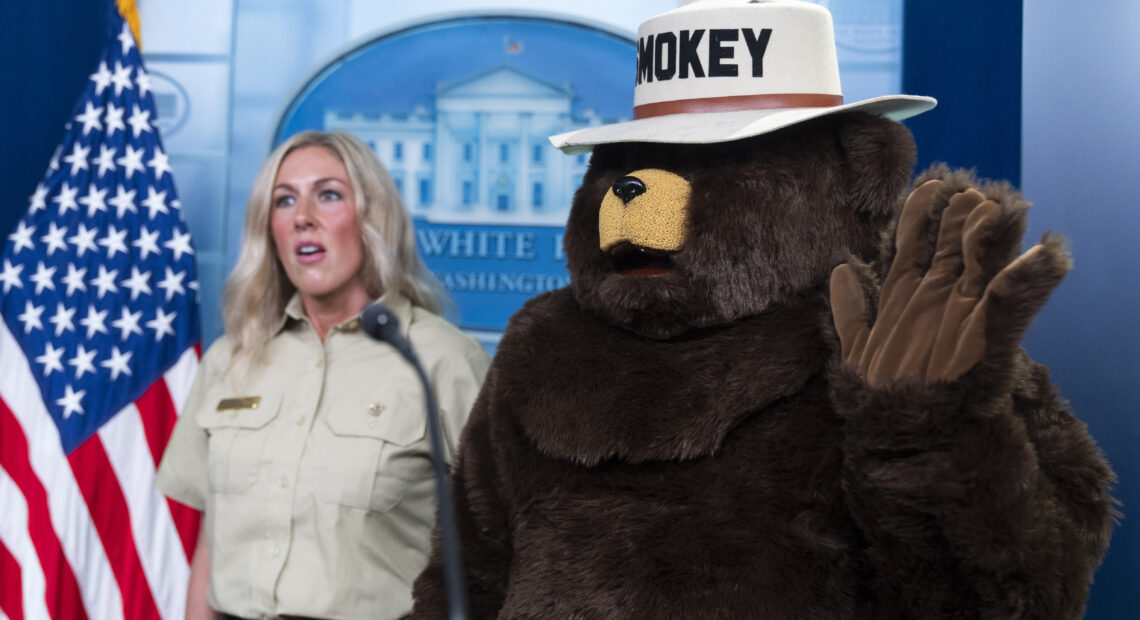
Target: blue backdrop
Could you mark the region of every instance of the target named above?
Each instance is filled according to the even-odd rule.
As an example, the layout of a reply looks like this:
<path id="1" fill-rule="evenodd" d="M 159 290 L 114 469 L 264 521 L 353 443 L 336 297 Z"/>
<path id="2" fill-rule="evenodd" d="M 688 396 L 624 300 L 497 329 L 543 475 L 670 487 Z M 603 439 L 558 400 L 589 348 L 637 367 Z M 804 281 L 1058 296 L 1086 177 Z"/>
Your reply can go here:
<path id="1" fill-rule="evenodd" d="M 945 162 L 956 167 L 975 168 L 982 177 L 1007 180 L 1019 186 L 1021 175 L 1021 125 L 1022 7 L 1020 2 L 995 2 L 988 0 L 959 0 L 950 11 L 945 3 L 907 2 L 904 14 L 904 52 L 902 78 L 903 93 L 934 96 L 939 101 L 935 110 L 905 122 L 914 134 L 918 145 L 918 169 L 922 170 L 934 162 Z"/>
<path id="2" fill-rule="evenodd" d="M 1140 122 L 1133 108 L 1140 95 L 1140 4 L 1132 0 L 1108 0 L 1075 7 L 1064 0 L 1040 0 L 1031 3 L 964 0 L 955 3 L 907 2 L 904 24 L 904 92 L 937 96 L 939 107 L 909 123 L 918 143 L 920 166 L 939 160 L 958 166 L 976 167 L 982 176 L 1014 181 L 1032 202 L 1026 247 L 1050 229 L 1068 238 L 1075 265 L 1031 328 L 1024 346 L 1035 359 L 1049 366 L 1054 380 L 1107 455 L 1119 478 L 1114 491 L 1125 517 L 1115 531 L 1107 557 L 1096 576 L 1085 618 L 1096 620 L 1140 617 L 1140 464 L 1134 451 L 1140 440 L 1140 397 L 1133 385 L 1140 371 L 1140 292 L 1134 284 L 1140 253 L 1134 241 L 1140 222 L 1130 176 L 1140 171 Z"/>

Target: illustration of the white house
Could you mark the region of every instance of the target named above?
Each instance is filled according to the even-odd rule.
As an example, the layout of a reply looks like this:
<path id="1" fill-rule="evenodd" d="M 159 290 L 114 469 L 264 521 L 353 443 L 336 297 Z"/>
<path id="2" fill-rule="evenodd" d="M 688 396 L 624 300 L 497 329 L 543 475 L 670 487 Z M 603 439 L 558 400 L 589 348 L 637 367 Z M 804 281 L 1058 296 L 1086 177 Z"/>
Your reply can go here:
<path id="1" fill-rule="evenodd" d="M 622 118 L 602 118 L 589 108 L 576 115 L 571 111 L 574 94 L 571 85 L 547 82 L 509 66 L 503 65 L 457 82 L 437 82 L 433 95 L 434 111 L 421 104 L 406 113 L 373 114 L 330 110 L 325 113 L 325 130 L 346 130 L 368 143 L 388 169 L 412 214 L 432 221 L 564 225 L 571 201 L 585 171 L 589 155 L 564 155 L 549 145 L 548 136 L 581 128 L 626 120 Z"/>

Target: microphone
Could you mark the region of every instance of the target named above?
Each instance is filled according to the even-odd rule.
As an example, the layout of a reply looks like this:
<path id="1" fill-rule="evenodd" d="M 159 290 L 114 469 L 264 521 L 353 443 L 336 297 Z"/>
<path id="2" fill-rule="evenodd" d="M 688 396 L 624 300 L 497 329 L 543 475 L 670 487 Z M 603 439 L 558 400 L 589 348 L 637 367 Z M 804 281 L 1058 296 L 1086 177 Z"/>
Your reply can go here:
<path id="1" fill-rule="evenodd" d="M 360 316 L 361 328 L 375 340 L 388 343 L 396 348 L 406 359 L 410 355 L 414 357 L 414 353 L 409 342 L 400 334 L 398 320 L 392 312 L 385 306 L 379 303 L 372 303 L 364 308 Z"/>
<path id="2" fill-rule="evenodd" d="M 371 338 L 392 345 L 414 369 L 421 383 L 425 397 L 426 419 L 438 504 L 438 518 L 444 566 L 445 588 L 448 598 L 449 619 L 454 620 L 467 620 L 467 603 L 453 502 L 448 481 L 448 467 L 444 457 L 442 434 L 436 400 L 426 375 L 410 342 L 401 334 L 397 318 L 387 307 L 379 303 L 373 303 L 364 308 L 360 316 L 360 326 Z"/>

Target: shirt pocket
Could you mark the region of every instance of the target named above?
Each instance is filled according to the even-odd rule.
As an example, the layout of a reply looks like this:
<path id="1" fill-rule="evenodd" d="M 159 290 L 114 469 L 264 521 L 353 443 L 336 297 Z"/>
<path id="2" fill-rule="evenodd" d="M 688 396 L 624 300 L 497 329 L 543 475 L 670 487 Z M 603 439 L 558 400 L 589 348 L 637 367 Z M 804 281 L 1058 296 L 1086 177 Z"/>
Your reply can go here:
<path id="1" fill-rule="evenodd" d="M 220 395 L 212 399 L 211 408 L 202 410 L 197 414 L 196 421 L 208 433 L 208 487 L 210 492 L 222 494 L 239 494 L 248 490 L 257 480 L 263 464 L 269 433 L 270 422 L 277 417 L 281 400 L 280 396 L 268 397 L 234 397 Z"/>
<path id="2" fill-rule="evenodd" d="M 430 471 L 430 462 L 419 443 L 423 439 L 425 431 L 424 405 L 421 399 L 403 390 L 389 390 L 376 397 L 345 397 L 334 400 L 325 419 L 332 436 L 324 448 L 318 474 L 318 497 L 325 502 L 380 512 L 389 511 L 402 500 L 409 485 Z"/>

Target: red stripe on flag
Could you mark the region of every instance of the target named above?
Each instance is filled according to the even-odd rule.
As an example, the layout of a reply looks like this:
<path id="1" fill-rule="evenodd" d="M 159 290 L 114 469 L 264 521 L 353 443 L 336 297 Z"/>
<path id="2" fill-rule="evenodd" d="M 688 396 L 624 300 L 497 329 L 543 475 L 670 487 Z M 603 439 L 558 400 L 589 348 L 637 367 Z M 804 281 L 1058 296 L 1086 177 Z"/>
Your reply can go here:
<path id="1" fill-rule="evenodd" d="M 18 421 L 5 402 L 0 397 L 0 465 L 8 474 L 24 497 L 28 508 L 28 532 L 42 568 L 46 584 L 45 600 L 52 619 L 87 619 L 87 614 L 83 604 L 77 579 L 65 556 L 59 539 L 52 526 L 46 490 L 31 467 L 27 439 Z"/>
<path id="2" fill-rule="evenodd" d="M 157 469 L 161 461 L 161 457 L 169 440 L 178 417 L 172 398 L 164 380 L 160 379 L 152 384 L 148 389 L 135 403 L 139 412 L 148 445 Z M 188 562 L 191 560 L 198 536 L 200 513 L 192 508 L 167 498 L 172 519 L 184 550 Z"/>
<path id="3" fill-rule="evenodd" d="M 160 379 L 153 383 L 135 402 L 138 409 L 149 448 L 156 468 L 159 464 L 165 447 L 169 440 L 178 417 L 164 380 Z"/>
<path id="4" fill-rule="evenodd" d="M 169 498 L 166 498 L 170 512 L 189 564 L 192 559 L 197 542 L 199 531 L 201 514 L 198 510 Z"/>
<path id="5" fill-rule="evenodd" d="M 132 532 L 131 519 L 127 503 L 99 436 L 94 435 L 69 455 L 68 459 L 79 489 L 84 498 L 118 584 L 122 597 L 124 618 L 138 619 L 161 618 L 143 568 Z"/>
<path id="6" fill-rule="evenodd" d="M 0 581 L 5 587 L 0 590 L 0 612 L 7 616 L 11 620 L 23 620 L 24 616 L 22 604 L 22 577 L 20 565 L 4 544 L 0 541 Z"/>

